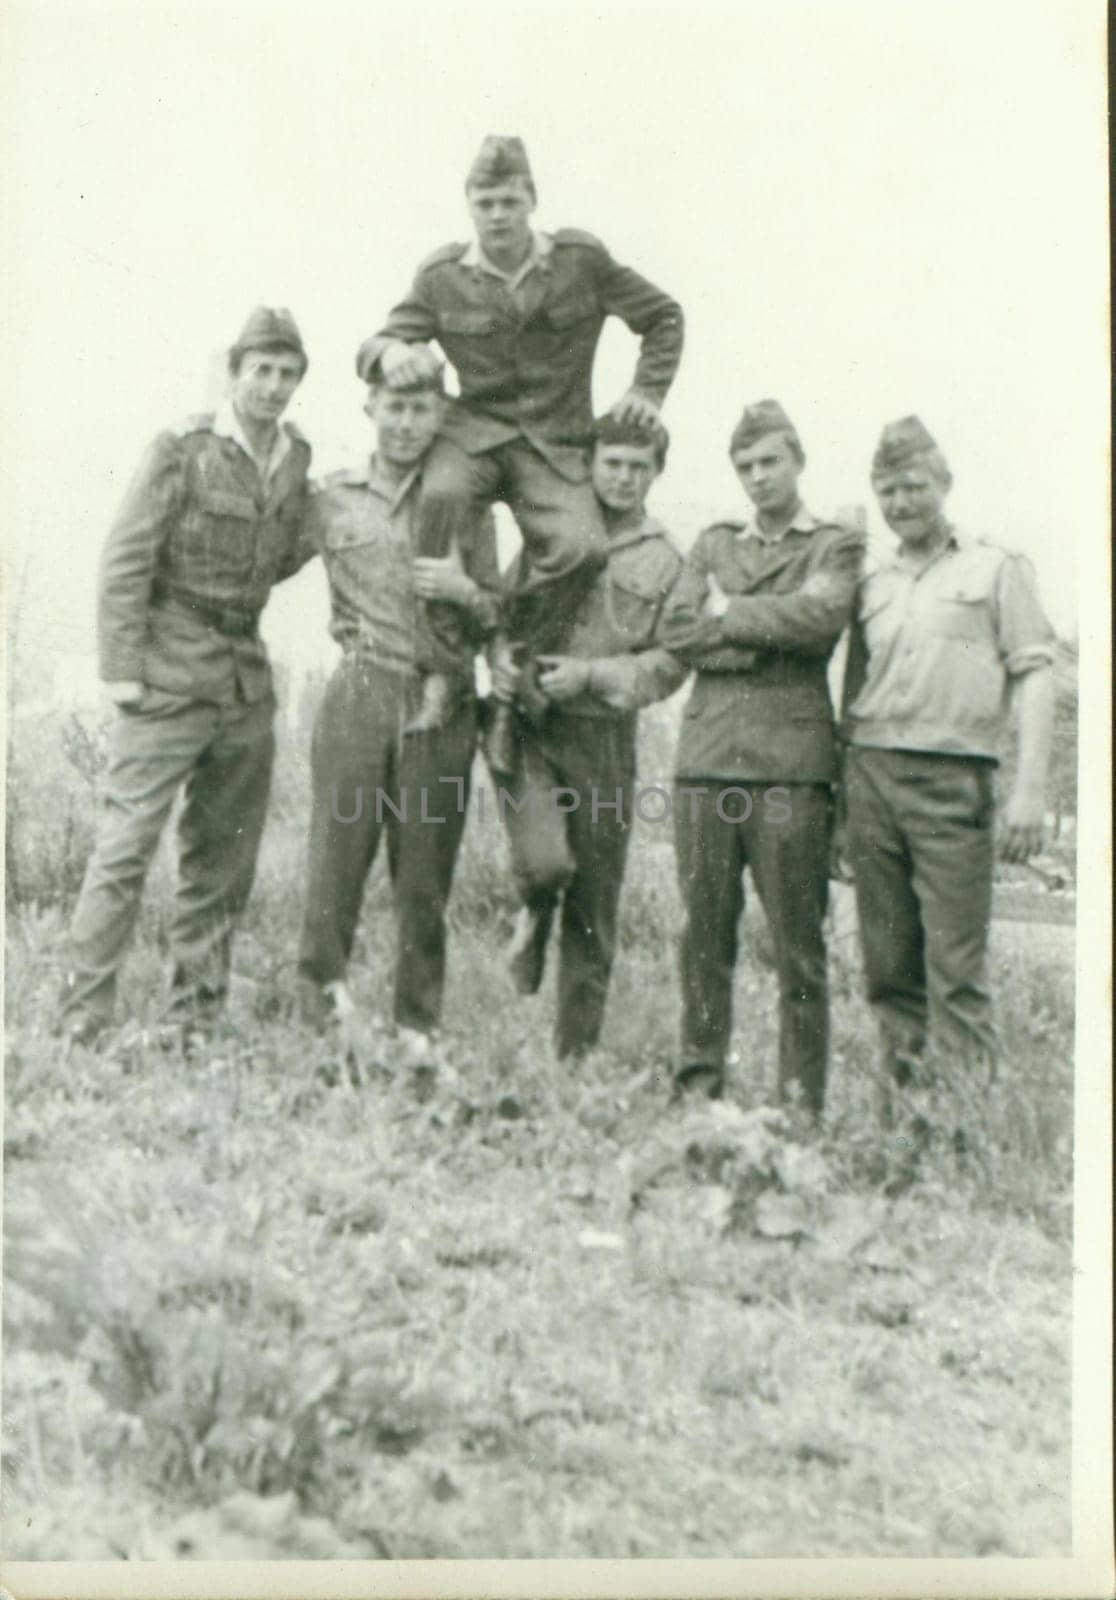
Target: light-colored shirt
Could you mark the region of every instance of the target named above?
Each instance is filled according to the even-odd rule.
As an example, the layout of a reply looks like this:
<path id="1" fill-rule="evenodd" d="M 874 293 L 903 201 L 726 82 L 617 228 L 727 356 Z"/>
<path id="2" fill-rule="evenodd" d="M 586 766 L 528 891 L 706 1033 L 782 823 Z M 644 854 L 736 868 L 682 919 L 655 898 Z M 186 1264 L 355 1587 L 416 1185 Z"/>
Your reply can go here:
<path id="1" fill-rule="evenodd" d="M 238 445 L 256 466 L 265 486 L 275 474 L 291 448 L 291 440 L 285 428 L 280 424 L 276 426 L 274 438 L 266 460 L 262 463 L 254 452 L 243 429 L 239 418 L 230 400 L 225 400 L 214 415 L 213 430 L 216 435 L 229 438 Z"/>
<path id="2" fill-rule="evenodd" d="M 331 596 L 331 634 L 345 651 L 354 651 L 388 669 L 409 674 L 415 670 L 416 597 L 413 590 L 414 524 L 421 486 L 421 463 L 394 489 L 379 479 L 374 458 L 363 467 L 331 474 L 312 495 L 308 534 L 325 561 Z M 463 556 L 465 570 L 478 587 L 467 613 L 471 638 L 462 643 L 460 670 L 470 670 L 476 649 L 496 624 L 498 571 L 495 528 L 491 513 L 485 514 Z"/>
<path id="3" fill-rule="evenodd" d="M 850 649 L 846 737 L 856 745 L 997 759 L 1008 724 L 1011 679 L 1053 663 L 1055 636 L 1041 605 L 1031 563 L 1023 556 L 952 530 L 947 544 L 920 569 L 910 569 L 896 558 L 870 569 L 860 584 Z"/>

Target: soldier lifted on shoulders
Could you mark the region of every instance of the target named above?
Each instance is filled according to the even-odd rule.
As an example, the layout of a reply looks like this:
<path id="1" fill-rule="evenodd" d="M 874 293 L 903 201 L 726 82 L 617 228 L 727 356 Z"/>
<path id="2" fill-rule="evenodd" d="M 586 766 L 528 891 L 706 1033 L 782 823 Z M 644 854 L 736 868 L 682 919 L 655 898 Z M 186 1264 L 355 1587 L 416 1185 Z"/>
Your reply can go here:
<path id="1" fill-rule="evenodd" d="M 653 425 L 680 360 L 684 321 L 679 304 L 637 273 L 616 263 L 596 237 L 570 228 L 542 234 L 530 227 L 537 196 L 524 147 L 518 137 L 486 137 L 465 181 L 467 201 L 476 236 L 472 243 L 447 245 L 420 265 L 409 294 L 393 309 L 381 331 L 361 345 L 356 364 L 365 382 L 379 373 L 388 386 L 413 384 L 437 360 L 428 343 L 437 340 L 458 375 L 461 396 L 448 407 L 439 438 L 427 457 L 415 544 L 418 556 L 443 559 L 467 548 L 483 510 L 499 499 L 509 506 L 521 531 L 526 557 L 506 606 L 504 632 L 532 658 L 562 650 L 575 606 L 606 558 L 605 530 L 589 480 L 588 451 L 592 436 L 591 377 L 596 348 L 606 316 L 616 314 L 642 339 L 641 354 L 631 387 L 612 409 L 619 420 Z M 440 724 L 449 713 L 455 692 L 424 632 L 447 634 L 458 625 L 454 615 L 434 605 L 420 630 L 418 665 L 428 675 L 423 706 L 411 726 L 418 732 Z M 516 760 L 510 710 L 500 707 L 488 749 L 493 768 L 508 773 Z M 437 602 L 437 594 L 419 582 L 419 596 Z"/>

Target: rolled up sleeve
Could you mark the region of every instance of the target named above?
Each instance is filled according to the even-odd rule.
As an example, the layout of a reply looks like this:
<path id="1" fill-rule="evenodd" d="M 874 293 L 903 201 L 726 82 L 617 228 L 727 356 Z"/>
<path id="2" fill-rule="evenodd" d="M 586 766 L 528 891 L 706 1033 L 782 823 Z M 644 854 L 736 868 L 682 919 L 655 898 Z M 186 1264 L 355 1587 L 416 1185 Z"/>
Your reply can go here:
<path id="1" fill-rule="evenodd" d="M 1055 633 L 1043 609 L 1032 564 L 1022 555 L 1010 554 L 1003 561 L 997 573 L 993 589 L 993 609 L 998 647 L 1005 670 L 1011 677 L 1018 677 L 1039 668 L 1051 665 L 1055 657 Z"/>

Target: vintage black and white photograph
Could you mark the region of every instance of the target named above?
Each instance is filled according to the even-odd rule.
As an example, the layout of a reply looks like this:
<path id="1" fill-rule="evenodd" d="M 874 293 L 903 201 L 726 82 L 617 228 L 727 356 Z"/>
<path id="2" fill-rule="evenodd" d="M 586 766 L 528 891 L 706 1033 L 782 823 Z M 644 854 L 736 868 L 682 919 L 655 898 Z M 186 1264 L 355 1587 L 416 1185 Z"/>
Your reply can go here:
<path id="1" fill-rule="evenodd" d="M 355 1564 L 540 1563 L 617 1563 L 608 1581 L 695 1595 L 723 1563 L 811 1563 L 802 1593 L 825 1594 L 854 1561 L 905 1563 L 893 1593 L 1110 1594 L 1106 1324 L 1108 532 L 1104 10 L 1089 1 L 838 0 L 378 7 L 19 0 L 7 10 L 6 747 L 2 1575 L 13 1596 L 57 1594 L 49 1563 L 88 1563 L 106 1595 L 179 1563 L 237 1562 L 236 1595 L 290 1562 L 319 1563 L 309 1595 Z"/>

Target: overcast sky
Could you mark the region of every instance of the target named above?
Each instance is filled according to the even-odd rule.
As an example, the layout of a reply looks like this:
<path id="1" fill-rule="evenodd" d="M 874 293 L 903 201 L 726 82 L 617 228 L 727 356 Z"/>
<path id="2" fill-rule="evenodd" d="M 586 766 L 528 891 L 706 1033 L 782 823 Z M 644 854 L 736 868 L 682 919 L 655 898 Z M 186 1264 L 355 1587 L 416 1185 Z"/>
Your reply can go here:
<path id="1" fill-rule="evenodd" d="M 775 394 L 798 422 L 809 456 L 806 497 L 819 507 L 870 498 L 866 467 L 882 422 L 917 410 L 954 466 L 953 514 L 965 528 L 1031 554 L 1057 627 L 1075 631 L 1079 562 L 1107 575 L 1103 9 L 1098 3 L 891 0 L 713 4 L 471 5 L 106 4 L 81 1 L 8 8 L 6 145 L 12 164 L 6 383 L 8 574 L 23 648 L 83 669 L 90 661 L 96 559 L 115 505 L 146 441 L 156 429 L 212 402 L 215 357 L 258 301 L 291 306 L 310 350 L 311 369 L 293 410 L 325 471 L 369 445 L 352 358 L 432 247 L 467 234 L 462 177 L 483 134 L 514 131 L 526 139 L 539 190 L 539 226 L 582 226 L 684 303 L 687 349 L 664 415 L 676 442 L 655 505 L 686 547 L 703 521 L 740 506 L 725 443 L 743 402 Z M 309 573 L 273 604 L 267 627 L 278 655 L 319 655 L 326 613 L 321 576 Z M 628 385 L 635 345 L 620 326 L 605 332 L 595 398 L 604 407 Z"/>

